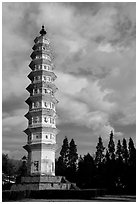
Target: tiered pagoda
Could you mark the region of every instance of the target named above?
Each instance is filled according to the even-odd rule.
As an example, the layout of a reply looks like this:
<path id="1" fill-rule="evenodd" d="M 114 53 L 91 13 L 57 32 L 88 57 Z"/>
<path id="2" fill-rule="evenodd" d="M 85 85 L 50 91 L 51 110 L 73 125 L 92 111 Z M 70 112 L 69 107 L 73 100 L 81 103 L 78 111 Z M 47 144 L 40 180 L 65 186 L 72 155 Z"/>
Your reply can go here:
<path id="1" fill-rule="evenodd" d="M 56 109 L 57 100 L 54 95 L 55 91 L 56 93 L 57 88 L 54 83 L 56 76 L 54 72 L 54 66 L 52 62 L 53 58 L 50 46 L 50 42 L 46 35 L 47 33 L 43 25 L 40 32 L 40 36 L 35 38 L 34 42 L 33 51 L 31 55 L 32 60 L 29 66 L 32 70 L 28 76 L 31 81 L 30 85 L 26 88 L 30 95 L 26 102 L 29 106 L 29 111 L 25 116 L 28 120 L 28 127 L 24 132 L 28 135 L 27 143 L 24 148 L 28 153 L 28 174 L 33 175 L 55 175 L 55 160 L 56 140 L 56 136 L 58 132 L 56 125 L 56 116 L 57 118 Z"/>
<path id="2" fill-rule="evenodd" d="M 15 191 L 24 190 L 34 190 L 57 189 L 62 189 L 66 190 L 70 189 L 74 189 L 77 187 L 75 185 L 67 181 L 65 177 L 59 176 L 55 176 L 55 161 L 56 141 L 56 137 L 58 130 L 56 127 L 56 116 L 57 118 L 56 109 L 56 105 L 58 102 L 54 95 L 57 89 L 54 83 L 56 76 L 53 71 L 54 67 L 52 62 L 53 58 L 52 53 L 50 47 L 50 42 L 46 36 L 47 32 L 45 30 L 43 25 L 39 36 L 35 38 L 34 42 L 33 51 L 31 55 L 32 60 L 29 66 L 32 70 L 28 76 L 31 81 L 30 85 L 26 88 L 30 95 L 26 102 L 29 106 L 29 111 L 25 116 L 28 120 L 28 128 L 24 131 L 27 135 L 27 143 L 23 148 L 28 151 L 27 168 L 27 174 L 22 176 L 18 183 L 12 185 L 11 190 Z"/>

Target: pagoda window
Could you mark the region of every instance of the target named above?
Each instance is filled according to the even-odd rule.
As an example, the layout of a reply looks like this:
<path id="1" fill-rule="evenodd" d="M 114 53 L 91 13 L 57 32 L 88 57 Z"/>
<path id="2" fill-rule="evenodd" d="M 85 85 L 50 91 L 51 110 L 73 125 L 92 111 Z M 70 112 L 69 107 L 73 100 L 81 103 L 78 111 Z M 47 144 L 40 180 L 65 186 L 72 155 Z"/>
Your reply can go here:
<path id="1" fill-rule="evenodd" d="M 44 102 L 45 106 L 46 108 L 47 106 L 47 102 Z"/>
<path id="2" fill-rule="evenodd" d="M 42 88 L 40 88 L 39 91 L 39 93 L 42 93 Z"/>
<path id="3" fill-rule="evenodd" d="M 36 102 L 34 102 L 34 107 L 36 107 Z"/>
<path id="4" fill-rule="evenodd" d="M 46 81 L 52 81 L 49 79 L 51 79 L 48 75 L 46 78 Z"/>
<path id="5" fill-rule="evenodd" d="M 48 118 L 46 117 L 44 117 L 44 120 L 47 124 L 48 122 Z"/>
<path id="6" fill-rule="evenodd" d="M 37 89 L 34 89 L 34 93 L 37 93 Z"/>
<path id="7" fill-rule="evenodd" d="M 56 110 L 55 109 L 55 107 L 53 103 L 52 104 L 52 109 Z"/>
<path id="8" fill-rule="evenodd" d="M 45 107 L 48 108 L 49 108 L 50 104 L 47 102 L 45 102 Z"/>
<path id="9" fill-rule="evenodd" d="M 45 68 L 43 69 L 47 69 L 46 65 L 42 66 Z"/>
<path id="10" fill-rule="evenodd" d="M 41 123 L 42 122 L 42 118 L 40 116 L 39 118 L 39 122 Z"/>
<path id="11" fill-rule="evenodd" d="M 55 119 L 54 120 L 53 118 L 52 123 L 55 124 Z"/>
<path id="12" fill-rule="evenodd" d="M 39 117 L 37 116 L 33 118 L 33 123 L 39 123 Z"/>
<path id="13" fill-rule="evenodd" d="M 44 136 L 47 138 L 45 139 L 48 139 L 48 135 Z"/>
<path id="14" fill-rule="evenodd" d="M 38 171 L 39 169 L 39 161 L 34 161 L 34 171 Z"/>
<path id="15" fill-rule="evenodd" d="M 35 106 L 36 108 L 39 107 L 39 102 L 35 102 Z"/>
<path id="16" fill-rule="evenodd" d="M 52 134 L 50 134 L 50 139 L 52 139 Z"/>
<path id="17" fill-rule="evenodd" d="M 53 118 L 50 118 L 50 122 L 52 125 L 53 121 Z"/>
<path id="18" fill-rule="evenodd" d="M 42 50 L 46 50 L 47 49 L 43 46 L 42 45 Z"/>
<path id="19" fill-rule="evenodd" d="M 34 103 L 32 101 L 32 108 L 34 108 Z"/>
<path id="20" fill-rule="evenodd" d="M 45 58 L 45 56 L 46 55 L 42 54 L 42 58 Z"/>
<path id="21" fill-rule="evenodd" d="M 49 44 L 48 40 L 44 39 L 41 41 L 47 44 Z"/>
<path id="22" fill-rule="evenodd" d="M 46 76 L 43 76 L 43 79 L 46 80 Z"/>
<path id="23" fill-rule="evenodd" d="M 39 107 L 41 107 L 42 106 L 42 102 L 40 101 L 39 103 Z"/>
<path id="24" fill-rule="evenodd" d="M 44 89 L 45 93 L 51 93 L 51 90 L 47 89 Z"/>
<path id="25" fill-rule="evenodd" d="M 42 137 L 41 133 L 39 133 L 36 135 L 36 139 L 41 139 Z"/>
<path id="26" fill-rule="evenodd" d="M 51 61 L 50 57 L 48 55 L 42 54 L 42 58 L 45 59 L 50 60 Z"/>
<path id="27" fill-rule="evenodd" d="M 37 123 L 37 118 L 35 117 L 33 117 L 33 123 Z"/>
<path id="28" fill-rule="evenodd" d="M 51 90 L 49 89 L 45 89 L 45 93 L 51 93 Z"/>

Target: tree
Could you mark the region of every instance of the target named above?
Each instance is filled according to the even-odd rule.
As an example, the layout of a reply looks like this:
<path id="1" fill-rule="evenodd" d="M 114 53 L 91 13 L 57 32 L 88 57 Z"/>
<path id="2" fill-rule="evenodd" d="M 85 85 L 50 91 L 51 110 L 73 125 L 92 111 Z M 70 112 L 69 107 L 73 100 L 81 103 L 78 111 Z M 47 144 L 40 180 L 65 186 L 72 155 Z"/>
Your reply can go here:
<path id="1" fill-rule="evenodd" d="M 104 151 L 105 147 L 103 145 L 102 139 L 103 138 L 99 137 L 99 141 L 96 147 L 97 151 L 96 152 L 95 162 L 97 167 L 99 167 L 99 165 L 101 165 L 103 161 L 104 157 Z"/>
<path id="2" fill-rule="evenodd" d="M 95 172 L 95 165 L 93 157 L 88 153 L 86 156 L 85 154 L 83 158 L 81 157 L 80 156 L 78 164 L 77 179 L 77 185 L 82 188 L 90 188 L 95 187 L 94 184 L 95 184 L 94 180 Z"/>
<path id="3" fill-rule="evenodd" d="M 73 139 L 72 139 L 69 145 L 69 164 L 68 162 L 69 167 L 74 169 L 76 172 L 76 168 L 78 156 L 77 151 L 77 147 Z"/>
<path id="4" fill-rule="evenodd" d="M 132 166 L 136 166 L 136 150 L 134 146 L 134 144 L 132 138 L 131 139 L 130 137 L 128 146 L 129 152 L 129 165 Z"/>
<path id="5" fill-rule="evenodd" d="M 120 140 L 118 140 L 116 154 L 116 159 L 120 161 L 122 161 L 122 146 Z"/>
<path id="6" fill-rule="evenodd" d="M 124 163 L 127 164 L 128 160 L 128 154 L 127 143 L 125 138 L 123 138 L 122 147 L 122 154 Z"/>
<path id="7" fill-rule="evenodd" d="M 108 149 L 106 149 L 105 159 L 105 163 L 109 163 L 110 159 L 110 155 L 109 154 Z"/>
<path id="8" fill-rule="evenodd" d="M 115 158 L 115 146 L 113 138 L 113 131 L 111 131 L 110 136 L 109 145 L 108 143 L 108 148 L 109 156 L 110 160 L 114 160 Z"/>
<path id="9" fill-rule="evenodd" d="M 63 141 L 63 143 L 60 153 L 60 155 L 56 163 L 57 166 L 58 164 L 58 167 L 56 167 L 56 170 L 58 174 L 62 176 L 66 176 L 68 164 L 69 162 L 69 146 L 67 137 L 65 137 Z"/>
<path id="10" fill-rule="evenodd" d="M 62 159 L 65 166 L 68 167 L 68 163 L 69 157 L 68 159 L 69 155 L 69 150 L 68 139 L 66 136 L 65 139 L 63 141 L 62 150 L 61 148 L 60 154 Z"/>
<path id="11" fill-rule="evenodd" d="M 13 175 L 15 175 L 17 170 L 15 164 L 14 160 L 15 161 L 16 160 L 9 159 L 8 155 L 6 154 L 2 154 L 2 172 L 10 176 Z"/>
<path id="12" fill-rule="evenodd" d="M 27 162 L 26 164 L 27 160 L 26 156 L 23 156 L 22 160 L 21 161 L 22 163 L 18 171 L 18 175 L 21 176 L 26 176 L 27 174 Z"/>
<path id="13" fill-rule="evenodd" d="M 8 155 L 3 153 L 2 154 L 2 172 L 6 174 L 9 172 L 7 172 L 8 168 Z"/>
<path id="14" fill-rule="evenodd" d="M 72 139 L 69 145 L 69 152 L 68 157 L 69 161 L 68 161 L 67 176 L 68 180 L 72 182 L 75 182 L 76 178 L 77 161 L 78 157 L 77 151 L 77 147 L 73 139 Z"/>
<path id="15" fill-rule="evenodd" d="M 128 189 L 129 193 L 136 194 L 136 150 L 134 146 L 134 143 L 131 137 L 129 140 L 128 148 L 129 150 L 128 166 Z"/>

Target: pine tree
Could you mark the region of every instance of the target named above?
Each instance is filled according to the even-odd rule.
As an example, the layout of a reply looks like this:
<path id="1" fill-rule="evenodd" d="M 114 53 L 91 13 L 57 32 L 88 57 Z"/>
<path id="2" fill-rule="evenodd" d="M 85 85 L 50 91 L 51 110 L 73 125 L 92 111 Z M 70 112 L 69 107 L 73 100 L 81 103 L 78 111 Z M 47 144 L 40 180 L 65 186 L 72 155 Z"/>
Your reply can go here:
<path id="1" fill-rule="evenodd" d="M 116 156 L 117 160 L 122 161 L 122 146 L 120 141 L 119 139 L 117 145 Z"/>
<path id="2" fill-rule="evenodd" d="M 68 162 L 68 167 L 66 172 L 66 176 L 68 180 L 72 182 L 76 182 L 76 177 L 77 161 L 78 157 L 76 144 L 75 143 L 73 139 L 72 139 L 70 143 L 69 142 L 69 147 Z"/>
<path id="3" fill-rule="evenodd" d="M 95 174 L 95 165 L 93 157 L 88 153 L 86 156 L 85 154 L 83 159 L 84 161 L 83 163 L 84 167 L 84 171 L 81 173 L 83 173 L 82 175 L 84 179 L 85 187 L 86 188 L 91 188 L 93 184 L 93 178 Z"/>
<path id="4" fill-rule="evenodd" d="M 105 163 L 109 163 L 110 159 L 110 155 L 109 154 L 108 149 L 106 149 L 105 159 Z"/>
<path id="5" fill-rule="evenodd" d="M 60 153 L 60 155 L 57 161 L 56 162 L 56 173 L 57 175 L 66 176 L 67 169 L 69 160 L 69 149 L 68 140 L 66 136 L 63 141 L 63 143 Z"/>
<path id="6" fill-rule="evenodd" d="M 98 143 L 96 147 L 97 151 L 96 152 L 95 162 L 97 166 L 97 167 L 101 164 L 102 164 L 104 157 L 104 151 L 105 147 L 103 145 L 102 139 L 100 136 L 99 139 Z"/>
<path id="7" fill-rule="evenodd" d="M 69 150 L 68 139 L 66 136 L 63 141 L 63 143 L 62 148 L 60 152 L 61 160 L 62 160 L 65 167 L 67 168 L 68 167 L 69 157 Z"/>
<path id="8" fill-rule="evenodd" d="M 132 138 L 131 139 L 130 137 L 128 146 L 129 152 L 129 165 L 131 166 L 135 166 L 136 164 L 136 150 L 134 146 L 134 144 Z"/>
<path id="9" fill-rule="evenodd" d="M 129 150 L 128 168 L 128 181 L 127 179 L 129 192 L 130 193 L 136 194 L 136 150 L 134 146 L 134 143 L 131 137 L 129 140 L 128 148 Z"/>
<path id="10" fill-rule="evenodd" d="M 115 146 L 113 138 L 113 133 L 111 130 L 110 136 L 110 140 L 108 145 L 108 149 L 109 155 L 110 160 L 114 160 L 115 158 Z"/>
<path id="11" fill-rule="evenodd" d="M 69 145 L 69 164 L 68 162 L 69 167 L 75 170 L 76 172 L 76 168 L 78 156 L 77 151 L 77 147 L 73 139 L 72 139 Z"/>
<path id="12" fill-rule="evenodd" d="M 127 164 L 128 160 L 128 154 L 127 143 L 125 138 L 123 138 L 122 147 L 122 154 L 124 163 Z"/>

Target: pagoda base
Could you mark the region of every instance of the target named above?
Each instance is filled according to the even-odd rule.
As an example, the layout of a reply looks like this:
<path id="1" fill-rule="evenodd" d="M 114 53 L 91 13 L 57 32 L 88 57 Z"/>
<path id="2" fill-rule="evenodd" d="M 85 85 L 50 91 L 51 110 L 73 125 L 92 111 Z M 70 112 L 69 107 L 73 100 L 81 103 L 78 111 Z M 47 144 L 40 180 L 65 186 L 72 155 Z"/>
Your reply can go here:
<path id="1" fill-rule="evenodd" d="M 13 184 L 11 188 L 12 191 L 30 190 L 44 190 L 48 189 L 52 190 L 59 189 L 63 190 L 78 189 L 75 184 L 71 183 L 64 178 L 66 177 L 58 176 L 52 176 L 41 175 L 37 176 L 29 176 L 23 177 L 21 178 L 21 182 L 18 184 Z"/>

